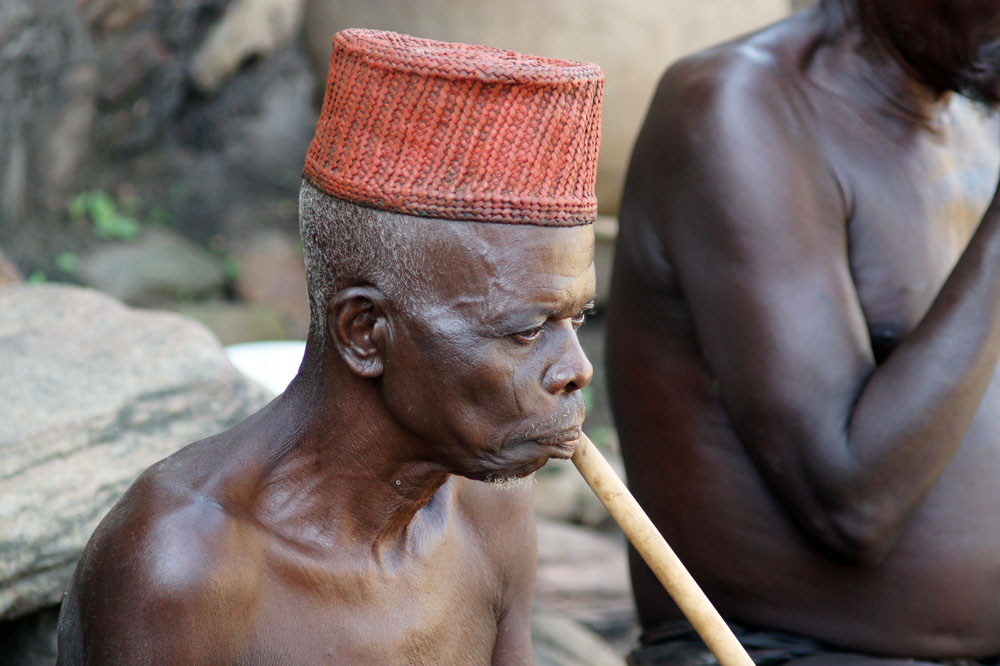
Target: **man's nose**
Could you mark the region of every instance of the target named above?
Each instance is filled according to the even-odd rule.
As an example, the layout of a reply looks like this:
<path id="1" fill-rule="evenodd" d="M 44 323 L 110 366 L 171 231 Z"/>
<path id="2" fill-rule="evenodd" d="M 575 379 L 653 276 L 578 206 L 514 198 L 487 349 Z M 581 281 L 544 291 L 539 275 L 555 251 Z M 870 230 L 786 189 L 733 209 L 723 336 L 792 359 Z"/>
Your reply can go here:
<path id="1" fill-rule="evenodd" d="M 593 375 L 593 367 L 580 345 L 576 331 L 571 329 L 565 337 L 566 339 L 561 352 L 556 360 L 548 369 L 544 378 L 545 389 L 552 394 L 566 393 L 580 390 L 589 384 Z"/>

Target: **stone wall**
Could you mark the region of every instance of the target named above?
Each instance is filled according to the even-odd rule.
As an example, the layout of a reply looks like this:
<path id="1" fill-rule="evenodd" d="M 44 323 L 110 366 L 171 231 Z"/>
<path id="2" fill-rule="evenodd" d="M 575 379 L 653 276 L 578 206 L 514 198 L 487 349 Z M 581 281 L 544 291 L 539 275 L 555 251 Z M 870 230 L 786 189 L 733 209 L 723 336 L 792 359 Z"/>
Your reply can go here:
<path id="1" fill-rule="evenodd" d="M 89 37 L 84 18 L 69 0 L 5 0 L 0 5 L 0 238 L 11 234 L 19 223 L 34 216 L 40 209 L 59 207 L 90 150 L 86 137 L 95 116 L 98 81 L 95 49 Z"/>
<path id="2" fill-rule="evenodd" d="M 66 214 L 67 204 L 79 192 L 98 190 L 137 202 L 136 214 L 145 220 L 155 208 L 158 220 L 205 244 L 219 234 L 239 236 L 248 229 L 275 226 L 296 230 L 295 206 L 301 163 L 316 120 L 311 104 L 312 78 L 300 45 L 303 0 L 3 0 L 0 4 L 0 242 L 26 275 L 38 268 L 67 280 L 51 264 L 58 251 L 78 251 L 93 235 Z"/>

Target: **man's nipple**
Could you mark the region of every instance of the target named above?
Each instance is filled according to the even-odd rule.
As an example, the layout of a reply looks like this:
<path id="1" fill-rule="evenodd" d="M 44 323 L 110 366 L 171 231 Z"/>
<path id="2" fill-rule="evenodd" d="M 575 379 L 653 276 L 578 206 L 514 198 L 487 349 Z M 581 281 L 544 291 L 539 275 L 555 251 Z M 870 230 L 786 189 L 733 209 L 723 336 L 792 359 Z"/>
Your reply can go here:
<path id="1" fill-rule="evenodd" d="M 905 335 L 905 330 L 902 324 L 895 322 L 877 322 L 869 326 L 869 337 L 876 364 L 881 365 L 896 347 L 901 343 Z"/>

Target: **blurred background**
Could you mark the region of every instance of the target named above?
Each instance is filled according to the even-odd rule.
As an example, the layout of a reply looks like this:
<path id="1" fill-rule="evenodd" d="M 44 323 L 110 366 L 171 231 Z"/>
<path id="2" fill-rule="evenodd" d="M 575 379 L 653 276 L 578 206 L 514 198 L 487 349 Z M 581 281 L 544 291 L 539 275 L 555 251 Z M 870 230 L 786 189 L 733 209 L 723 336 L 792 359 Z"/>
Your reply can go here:
<path id="1" fill-rule="evenodd" d="M 486 44 L 545 56 L 597 62 L 607 75 L 598 181 L 598 313 L 580 332 L 597 372 L 587 393 L 590 436 L 614 458 L 617 444 L 604 389 L 601 310 L 605 302 L 619 200 L 629 153 L 658 77 L 668 64 L 687 53 L 771 23 L 812 3 L 801 0 L 0 0 L 0 664 L 50 664 L 57 605 L 78 552 L 101 516 L 140 471 L 178 447 L 222 429 L 263 405 L 298 364 L 294 345 L 235 347 L 247 342 L 303 340 L 309 319 L 296 210 L 302 164 L 321 102 L 333 33 L 348 26 L 387 29 L 435 39 Z M 549 465 L 538 475 L 540 566 L 535 632 L 539 664 L 618 664 L 637 633 L 627 579 L 624 543 L 570 466 Z M 256 381 L 234 372 L 220 346 Z"/>

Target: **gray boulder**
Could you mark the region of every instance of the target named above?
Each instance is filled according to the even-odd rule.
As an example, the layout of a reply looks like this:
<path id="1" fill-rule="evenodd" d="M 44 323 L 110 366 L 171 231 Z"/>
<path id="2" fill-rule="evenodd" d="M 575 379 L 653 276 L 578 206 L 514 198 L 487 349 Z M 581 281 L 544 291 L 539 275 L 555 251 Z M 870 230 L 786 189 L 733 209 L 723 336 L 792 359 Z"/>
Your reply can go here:
<path id="1" fill-rule="evenodd" d="M 186 444 L 225 429 L 261 407 L 270 396 L 232 368 L 216 339 L 203 327 L 174 314 L 133 310 L 105 295 L 79 287 L 13 285 L 0 290 L 0 594 L 0 620 L 21 616 L 59 601 L 81 549 L 103 515 L 142 470 Z"/>
<path id="2" fill-rule="evenodd" d="M 221 292 L 224 284 L 224 277 L 221 262 L 207 251 L 180 235 L 166 229 L 150 228 L 137 240 L 125 243 L 113 241 L 100 246 L 80 259 L 79 276 L 88 286 L 92 286 L 132 305 L 143 306 L 163 306 L 178 300 L 209 296 Z"/>

